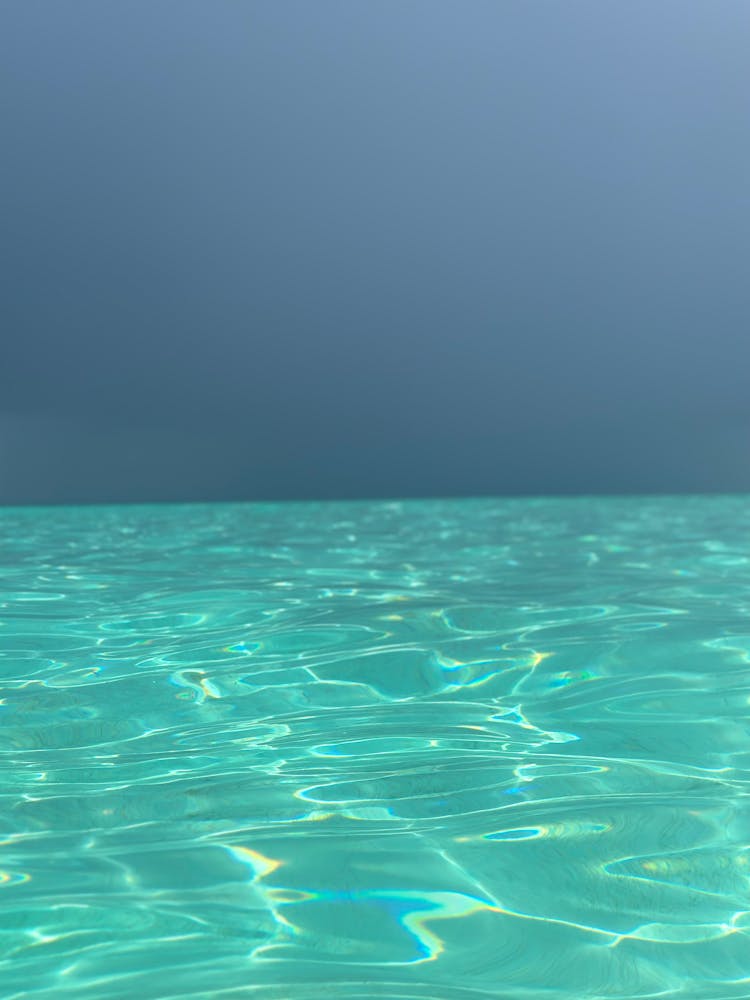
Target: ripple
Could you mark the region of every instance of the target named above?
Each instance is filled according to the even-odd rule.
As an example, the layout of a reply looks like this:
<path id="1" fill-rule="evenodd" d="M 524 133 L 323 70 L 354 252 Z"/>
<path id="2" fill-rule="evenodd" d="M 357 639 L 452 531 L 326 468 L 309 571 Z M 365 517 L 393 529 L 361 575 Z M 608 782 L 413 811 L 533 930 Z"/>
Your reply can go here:
<path id="1" fill-rule="evenodd" d="M 578 1000 L 582 997 L 741 999 L 750 980 L 750 637 L 750 506 L 741 498 L 501 500 L 1 510 L 4 577 L 0 601 L 0 915 L 2 996 L 42 998 L 326 997 L 443 1000 Z"/>

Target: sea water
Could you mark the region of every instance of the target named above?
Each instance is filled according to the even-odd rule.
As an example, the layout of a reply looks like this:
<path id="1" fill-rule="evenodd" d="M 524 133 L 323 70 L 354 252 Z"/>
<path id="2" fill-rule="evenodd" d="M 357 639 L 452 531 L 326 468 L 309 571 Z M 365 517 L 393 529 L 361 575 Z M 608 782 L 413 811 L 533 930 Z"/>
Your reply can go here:
<path id="1" fill-rule="evenodd" d="M 7 998 L 385 998 L 444 1000 L 682 997 L 714 999 L 750 997 L 750 497 L 681 497 L 152 506 L 0 510 L 0 996 Z"/>

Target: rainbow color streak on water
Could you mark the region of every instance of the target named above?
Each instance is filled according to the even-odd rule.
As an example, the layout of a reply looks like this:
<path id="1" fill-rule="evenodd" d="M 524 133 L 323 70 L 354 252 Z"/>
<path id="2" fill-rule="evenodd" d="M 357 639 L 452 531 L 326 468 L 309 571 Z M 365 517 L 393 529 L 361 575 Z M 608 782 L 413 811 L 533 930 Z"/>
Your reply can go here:
<path id="1" fill-rule="evenodd" d="M 18 509 L 0 510 L 0 996 L 11 1000 L 242 997 L 344 1000 L 580 1000 L 584 998 L 743 998 L 750 989 L 750 497 L 496 500 Z"/>

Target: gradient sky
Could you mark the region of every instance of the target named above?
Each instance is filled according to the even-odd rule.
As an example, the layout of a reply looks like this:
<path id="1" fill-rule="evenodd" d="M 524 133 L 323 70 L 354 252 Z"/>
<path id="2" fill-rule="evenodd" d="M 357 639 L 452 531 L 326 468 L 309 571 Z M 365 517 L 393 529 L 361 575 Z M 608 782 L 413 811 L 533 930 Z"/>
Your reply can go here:
<path id="1" fill-rule="evenodd" d="M 31 502 L 739 490 L 750 490 L 750 11 L 748 0 L 323 0 L 3 0 L 0 4 L 0 112 L 2 128 L 2 350 L 0 358 L 0 503 Z"/>

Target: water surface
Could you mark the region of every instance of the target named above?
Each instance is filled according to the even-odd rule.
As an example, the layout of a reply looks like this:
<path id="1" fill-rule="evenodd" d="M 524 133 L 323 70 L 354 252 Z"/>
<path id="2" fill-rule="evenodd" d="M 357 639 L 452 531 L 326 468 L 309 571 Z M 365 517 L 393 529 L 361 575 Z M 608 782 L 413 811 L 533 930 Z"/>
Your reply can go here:
<path id="1" fill-rule="evenodd" d="M 6 509 L 0 513 L 0 996 L 11 998 L 396 998 L 400 1000 L 579 1000 L 584 997 L 750 997 L 750 498 L 695 498 L 502 500 Z"/>

